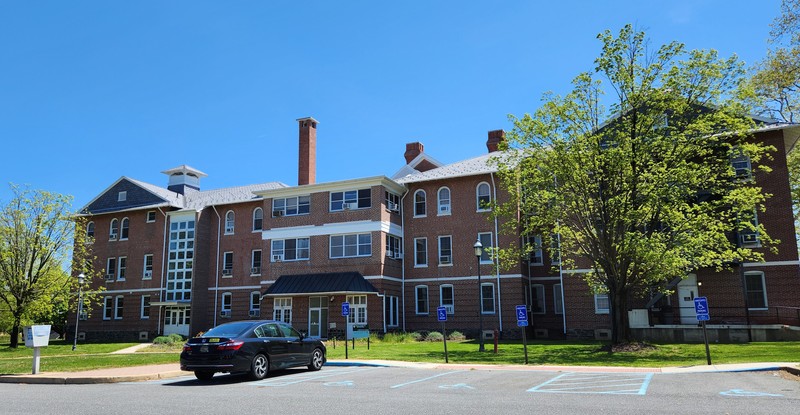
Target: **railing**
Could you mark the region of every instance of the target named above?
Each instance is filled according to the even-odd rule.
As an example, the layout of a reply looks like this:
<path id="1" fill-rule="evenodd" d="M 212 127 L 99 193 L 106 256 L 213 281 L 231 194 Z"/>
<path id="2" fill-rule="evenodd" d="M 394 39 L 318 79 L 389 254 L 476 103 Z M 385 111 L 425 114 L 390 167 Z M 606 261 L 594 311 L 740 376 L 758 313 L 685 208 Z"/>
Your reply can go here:
<path id="1" fill-rule="evenodd" d="M 710 319 L 705 323 L 715 325 L 772 325 L 776 324 L 783 325 L 800 326 L 800 307 L 780 306 L 771 306 L 764 309 L 753 309 L 747 310 L 743 307 L 715 307 L 711 304 L 709 308 Z M 649 309 L 649 321 L 651 325 L 665 325 L 696 324 L 700 322 L 693 317 L 689 318 L 680 316 L 694 316 L 694 307 L 663 307 Z"/>

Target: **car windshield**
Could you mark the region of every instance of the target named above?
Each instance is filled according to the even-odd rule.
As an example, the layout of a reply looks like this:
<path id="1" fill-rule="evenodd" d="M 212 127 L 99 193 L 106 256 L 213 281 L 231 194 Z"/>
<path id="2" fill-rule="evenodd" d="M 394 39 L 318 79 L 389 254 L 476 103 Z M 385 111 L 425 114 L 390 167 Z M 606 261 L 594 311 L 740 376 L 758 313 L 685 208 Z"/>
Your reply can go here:
<path id="1" fill-rule="evenodd" d="M 238 337 L 251 327 L 252 327 L 252 322 L 235 322 L 221 325 L 213 328 L 203 334 L 203 337 L 228 337 L 226 338 Z"/>

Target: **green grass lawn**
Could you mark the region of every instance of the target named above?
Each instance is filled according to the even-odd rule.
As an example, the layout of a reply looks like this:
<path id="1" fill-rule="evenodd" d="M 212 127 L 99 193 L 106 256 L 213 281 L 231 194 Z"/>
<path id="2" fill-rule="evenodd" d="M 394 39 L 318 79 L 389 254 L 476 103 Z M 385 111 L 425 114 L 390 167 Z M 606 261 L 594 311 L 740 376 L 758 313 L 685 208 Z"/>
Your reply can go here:
<path id="1" fill-rule="evenodd" d="M 654 344 L 652 349 L 634 352 L 623 352 L 611 353 L 601 350 L 602 342 L 575 342 L 537 341 L 528 345 L 529 365 L 621 366 L 652 367 L 706 365 L 704 344 Z M 129 347 L 137 343 L 79 343 L 76 351 L 71 350 L 72 344 L 62 340 L 50 341 L 50 346 L 42 348 L 41 372 L 77 371 L 101 368 L 170 363 L 178 363 L 181 344 L 152 346 L 132 354 L 109 354 L 114 351 Z M 439 342 L 398 342 L 380 341 L 372 339 L 368 350 L 366 340 L 358 340 L 354 349 L 348 349 L 349 358 L 359 360 L 396 360 L 418 362 L 444 363 L 443 343 Z M 774 342 L 776 343 L 710 344 L 712 363 L 779 362 L 800 362 L 800 342 Z M 493 343 L 486 343 L 486 352 L 478 352 L 478 344 L 474 341 L 448 341 L 449 363 L 510 364 L 524 364 L 523 346 L 521 342 L 504 341 L 499 344 L 498 353 L 493 353 Z M 0 374 L 25 374 L 31 371 L 33 350 L 22 345 L 16 349 L 8 348 L 8 337 L 0 337 Z M 341 360 L 345 358 L 344 342 L 327 341 L 328 359 Z"/>

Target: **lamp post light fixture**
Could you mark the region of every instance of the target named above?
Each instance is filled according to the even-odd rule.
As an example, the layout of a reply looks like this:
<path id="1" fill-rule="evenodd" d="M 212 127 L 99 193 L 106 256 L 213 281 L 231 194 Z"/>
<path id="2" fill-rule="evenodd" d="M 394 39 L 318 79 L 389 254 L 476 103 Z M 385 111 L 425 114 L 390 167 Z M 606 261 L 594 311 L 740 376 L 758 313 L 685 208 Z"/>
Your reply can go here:
<path id="1" fill-rule="evenodd" d="M 74 351 L 76 350 L 78 334 L 78 327 L 80 319 L 82 308 L 82 287 L 85 281 L 85 275 L 82 273 L 80 273 L 77 278 L 78 278 L 78 289 L 79 287 L 78 303 L 76 315 L 76 322 L 73 343 L 72 350 Z"/>
<path id="2" fill-rule="evenodd" d="M 478 290 L 478 305 L 479 327 L 479 351 L 484 353 L 485 349 L 484 344 L 483 328 L 482 295 L 481 273 L 480 271 L 481 259 L 483 252 L 483 246 L 479 238 L 474 245 L 474 250 L 477 261 Z"/>

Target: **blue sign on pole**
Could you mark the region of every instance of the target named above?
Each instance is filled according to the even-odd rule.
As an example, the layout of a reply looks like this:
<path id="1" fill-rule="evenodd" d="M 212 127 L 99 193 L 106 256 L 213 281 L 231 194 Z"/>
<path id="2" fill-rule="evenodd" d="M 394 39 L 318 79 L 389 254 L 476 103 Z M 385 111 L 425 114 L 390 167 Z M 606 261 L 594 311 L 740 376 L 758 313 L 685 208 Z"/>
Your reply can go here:
<path id="1" fill-rule="evenodd" d="M 516 308 L 517 321 L 526 321 L 528 320 L 527 315 L 527 307 L 524 305 L 517 305 Z"/>
<path id="2" fill-rule="evenodd" d="M 706 297 L 695 297 L 694 300 L 695 311 L 697 316 L 697 321 L 705 321 L 709 320 L 709 311 L 707 299 Z"/>
<path id="3" fill-rule="evenodd" d="M 517 323 L 518 327 L 527 327 L 528 325 L 528 321 L 526 320 L 518 320 Z"/>
<path id="4" fill-rule="evenodd" d="M 447 319 L 447 312 L 445 307 L 438 307 L 437 309 L 437 313 L 438 321 L 446 321 Z"/>
<path id="5" fill-rule="evenodd" d="M 342 306 L 342 316 L 349 316 L 350 312 L 350 304 L 347 302 L 343 302 L 341 308 Z"/>
<path id="6" fill-rule="evenodd" d="M 700 321 L 708 321 L 710 320 L 710 316 L 707 314 L 697 314 L 697 320 Z"/>

